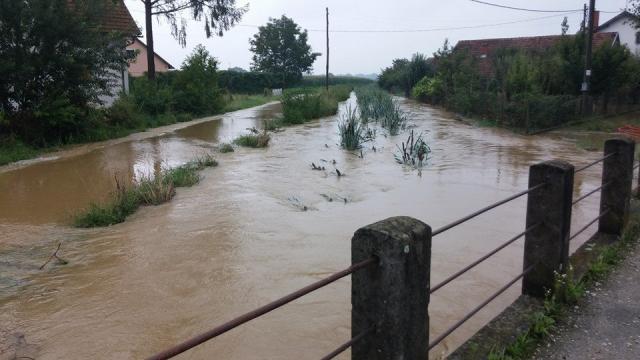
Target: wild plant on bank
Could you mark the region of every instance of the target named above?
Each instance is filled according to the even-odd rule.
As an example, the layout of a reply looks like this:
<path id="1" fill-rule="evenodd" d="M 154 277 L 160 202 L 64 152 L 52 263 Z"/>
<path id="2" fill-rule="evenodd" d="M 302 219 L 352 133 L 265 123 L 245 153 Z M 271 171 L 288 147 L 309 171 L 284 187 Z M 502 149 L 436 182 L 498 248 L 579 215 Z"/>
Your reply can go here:
<path id="1" fill-rule="evenodd" d="M 223 143 L 218 146 L 218 151 L 221 153 L 225 153 L 234 152 L 234 149 L 232 145 L 228 143 Z"/>
<path id="2" fill-rule="evenodd" d="M 402 142 L 400 146 L 396 145 L 399 151 L 394 155 L 396 160 L 400 164 L 408 165 L 417 169 L 422 168 L 426 161 L 431 150 L 427 143 L 423 138 L 423 134 L 421 133 L 415 138 L 413 129 L 406 142 Z"/>
<path id="3" fill-rule="evenodd" d="M 351 150 L 355 150 L 360 148 L 362 143 L 366 141 L 365 137 L 366 131 L 366 127 L 359 118 L 356 110 L 348 106 L 345 114 L 342 115 L 338 127 L 341 139 L 341 145 L 344 149 Z"/>

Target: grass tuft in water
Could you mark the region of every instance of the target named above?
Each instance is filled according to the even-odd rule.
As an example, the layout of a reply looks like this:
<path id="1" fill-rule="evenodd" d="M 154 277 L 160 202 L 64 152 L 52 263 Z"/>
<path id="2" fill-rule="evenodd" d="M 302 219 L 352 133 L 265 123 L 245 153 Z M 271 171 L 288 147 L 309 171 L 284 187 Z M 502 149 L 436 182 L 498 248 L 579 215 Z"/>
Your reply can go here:
<path id="1" fill-rule="evenodd" d="M 405 142 L 402 142 L 400 146 L 396 145 L 399 151 L 394 156 L 396 160 L 399 164 L 408 165 L 417 169 L 422 168 L 431 150 L 427 143 L 424 140 L 421 132 L 416 139 L 413 129 Z"/>
<path id="2" fill-rule="evenodd" d="M 116 177 L 116 188 L 110 200 L 100 204 L 93 203 L 83 212 L 77 215 L 74 220 L 74 226 L 84 228 L 108 226 L 123 222 L 141 206 L 152 205 L 158 205 L 170 201 L 175 195 L 177 187 L 188 187 L 197 184 L 201 178 L 199 171 L 207 167 L 213 167 L 219 165 L 212 155 L 207 154 L 199 157 L 179 167 L 162 171 L 157 177 L 146 176 L 139 179 L 129 186 L 124 185 L 124 182 Z"/>
<path id="3" fill-rule="evenodd" d="M 269 134 L 265 131 L 258 133 L 253 133 L 240 136 L 234 140 L 234 144 L 245 147 L 258 148 L 262 148 L 267 147 L 271 138 Z"/>
<path id="4" fill-rule="evenodd" d="M 366 141 L 365 135 L 366 131 L 366 127 L 359 118 L 356 110 L 348 106 L 345 114 L 341 116 L 341 120 L 338 124 L 339 133 L 341 138 L 341 146 L 347 150 L 355 150 L 361 148 L 362 143 Z"/>
<path id="5" fill-rule="evenodd" d="M 223 143 L 219 145 L 218 150 L 221 153 L 227 153 L 234 152 L 234 149 L 232 145 L 228 143 Z"/>

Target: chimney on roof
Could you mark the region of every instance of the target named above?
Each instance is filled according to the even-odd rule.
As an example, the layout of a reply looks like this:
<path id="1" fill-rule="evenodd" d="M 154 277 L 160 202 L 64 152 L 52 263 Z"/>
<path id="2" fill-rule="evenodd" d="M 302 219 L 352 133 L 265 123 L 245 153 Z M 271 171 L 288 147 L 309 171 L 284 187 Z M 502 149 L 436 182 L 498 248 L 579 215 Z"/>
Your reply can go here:
<path id="1" fill-rule="evenodd" d="M 600 11 L 594 10 L 593 15 L 593 26 L 594 32 L 596 32 L 598 31 L 599 23 L 599 19 Z"/>

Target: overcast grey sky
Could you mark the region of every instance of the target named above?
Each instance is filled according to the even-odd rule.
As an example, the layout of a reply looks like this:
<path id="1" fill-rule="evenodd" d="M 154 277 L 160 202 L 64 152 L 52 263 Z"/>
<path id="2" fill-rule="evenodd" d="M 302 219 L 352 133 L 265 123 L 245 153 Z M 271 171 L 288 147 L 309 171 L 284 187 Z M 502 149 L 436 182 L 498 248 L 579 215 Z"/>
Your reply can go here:
<path id="1" fill-rule="evenodd" d="M 466 0 L 246 0 L 237 0 L 239 5 L 249 3 L 249 10 L 240 23 L 222 37 L 206 38 L 202 23 L 189 21 L 187 45 L 184 49 L 171 37 L 168 25 L 164 20 L 154 21 L 154 35 L 157 53 L 178 67 L 196 44 L 203 44 L 219 60 L 221 69 L 237 66 L 248 69 L 252 60 L 248 41 L 257 30 L 254 26 L 266 23 L 270 17 L 278 17 L 284 14 L 294 19 L 301 27 L 309 30 L 309 40 L 314 51 L 325 53 L 325 6 L 330 8 L 330 30 L 425 30 L 443 28 L 477 26 L 511 22 L 516 23 L 469 29 L 420 32 L 336 32 L 330 34 L 331 72 L 335 74 L 356 73 L 377 73 L 395 58 L 408 57 L 417 52 L 430 55 L 441 46 L 446 37 L 455 45 L 458 40 L 559 34 L 563 14 L 518 11 L 487 6 Z M 581 9 L 585 1 L 573 0 L 485 0 L 491 2 L 516 7 L 549 10 L 566 10 Z M 144 29 L 144 10 L 140 0 L 124 0 L 139 26 Z M 614 12 L 619 11 L 625 7 L 627 0 L 596 0 L 596 9 Z M 582 12 L 567 13 L 571 34 L 577 30 L 582 19 Z M 314 66 L 313 73 L 324 73 L 325 56 L 319 56 Z M 612 17 L 616 13 L 601 13 L 601 23 Z"/>

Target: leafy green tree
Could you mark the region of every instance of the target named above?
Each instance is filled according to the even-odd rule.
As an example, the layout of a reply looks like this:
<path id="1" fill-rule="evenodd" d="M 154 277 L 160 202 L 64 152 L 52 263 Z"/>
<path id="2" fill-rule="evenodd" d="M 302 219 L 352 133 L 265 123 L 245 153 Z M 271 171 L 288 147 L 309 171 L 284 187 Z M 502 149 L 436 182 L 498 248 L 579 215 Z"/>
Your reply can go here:
<path id="1" fill-rule="evenodd" d="M 390 67 L 383 69 L 379 81 L 380 86 L 391 91 L 402 91 L 406 97 L 411 96 L 411 90 L 420 80 L 426 76 L 432 76 L 434 72 L 433 68 L 428 59 L 423 54 L 417 53 L 412 56 L 411 60 L 405 59 L 395 59 Z"/>
<path id="2" fill-rule="evenodd" d="M 238 22 L 249 8 L 246 4 L 244 7 L 236 7 L 235 0 L 139 0 L 144 4 L 145 12 L 145 26 L 147 46 L 148 74 L 148 79 L 155 79 L 155 64 L 153 30 L 153 17 L 163 17 L 169 22 L 172 34 L 182 46 L 186 46 L 186 26 L 188 18 L 198 21 L 204 20 L 204 27 L 207 38 L 215 34 L 221 36 Z M 185 11 L 190 11 L 189 17 L 185 16 Z"/>
<path id="3" fill-rule="evenodd" d="M 250 41 L 250 49 L 254 54 L 252 60 L 251 70 L 272 73 L 281 78 L 283 87 L 301 81 L 303 73 L 311 72 L 313 63 L 320 54 L 312 52 L 311 46 L 307 43 L 308 39 L 307 31 L 302 29 L 290 18 L 283 15 L 280 19 L 271 18 L 266 25 L 259 27 L 259 31 Z"/>
<path id="4" fill-rule="evenodd" d="M 107 3 L 88 0 L 76 0 L 71 7 L 68 0 L 31 0 L 27 1 L 0 1 L 0 89 L 0 113 L 4 113 L 4 128 L 35 145 L 44 145 L 81 134 L 90 125 L 86 115 L 90 104 L 99 103 L 99 96 L 109 94 L 110 82 L 115 81 L 113 74 L 126 68 L 127 62 L 125 36 L 102 31 L 100 26 Z"/>
<path id="5" fill-rule="evenodd" d="M 174 90 L 174 109 L 178 111 L 200 115 L 205 114 L 212 114 L 220 110 L 223 104 L 222 99 L 222 94 L 218 86 L 217 61 L 209 53 L 204 46 L 198 45 L 189 57 L 185 60 L 179 73 L 177 74 L 173 84 Z"/>

